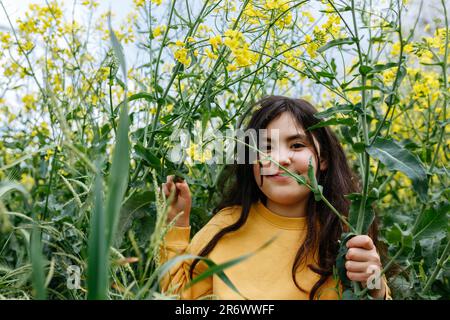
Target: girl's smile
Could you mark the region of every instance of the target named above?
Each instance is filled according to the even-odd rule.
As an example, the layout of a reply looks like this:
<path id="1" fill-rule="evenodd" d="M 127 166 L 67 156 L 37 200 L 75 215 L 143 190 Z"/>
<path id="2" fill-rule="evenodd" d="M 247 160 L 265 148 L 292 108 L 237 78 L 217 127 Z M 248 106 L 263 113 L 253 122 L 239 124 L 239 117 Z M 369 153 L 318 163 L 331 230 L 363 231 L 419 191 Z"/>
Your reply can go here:
<path id="1" fill-rule="evenodd" d="M 289 112 L 284 112 L 271 121 L 266 128 L 268 133 L 267 143 L 264 147 L 269 155 L 277 162 L 293 173 L 301 175 L 307 178 L 308 167 L 310 158 L 312 158 L 313 168 L 317 168 L 316 155 L 313 147 L 309 142 L 304 130 L 295 120 Z M 253 165 L 254 176 L 258 186 L 267 198 L 267 207 L 277 213 L 284 216 L 304 216 L 307 203 L 310 191 L 306 186 L 298 184 L 296 180 L 288 176 L 281 176 L 285 171 L 278 167 L 274 162 L 267 162 Z M 273 142 L 270 137 L 274 129 L 278 132 L 272 136 L 279 136 Z M 325 169 L 325 163 L 321 161 L 321 170 Z M 319 146 L 315 140 L 316 148 L 320 153 Z"/>

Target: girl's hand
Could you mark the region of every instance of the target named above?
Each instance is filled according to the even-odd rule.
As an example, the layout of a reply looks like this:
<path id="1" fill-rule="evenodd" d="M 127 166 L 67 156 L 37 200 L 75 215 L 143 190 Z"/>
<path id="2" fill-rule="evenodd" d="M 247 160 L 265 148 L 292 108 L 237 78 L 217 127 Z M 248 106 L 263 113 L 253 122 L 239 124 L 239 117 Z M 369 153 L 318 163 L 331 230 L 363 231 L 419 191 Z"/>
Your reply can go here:
<path id="1" fill-rule="evenodd" d="M 178 218 L 175 223 L 175 226 L 182 227 L 187 227 L 190 225 L 189 221 L 191 206 L 191 197 L 190 190 L 188 184 L 184 180 L 180 182 L 174 182 L 174 177 L 175 176 L 171 175 L 167 177 L 166 183 L 162 183 L 162 189 L 167 199 L 169 197 L 172 191 L 174 191 L 175 195 L 170 205 L 167 219 L 167 223 L 170 223 L 179 213 L 183 211 L 183 213 Z"/>
<path id="2" fill-rule="evenodd" d="M 351 280 L 361 282 L 364 288 L 366 287 L 370 276 L 373 275 L 374 270 L 381 270 L 382 268 L 380 257 L 372 240 L 368 235 L 358 235 L 350 239 L 347 243 L 348 251 L 346 255 L 346 261 L 345 265 L 347 272 L 347 277 Z M 383 280 L 379 279 L 380 288 L 371 290 L 369 292 L 372 297 L 377 298 L 384 298 L 386 288 Z"/>

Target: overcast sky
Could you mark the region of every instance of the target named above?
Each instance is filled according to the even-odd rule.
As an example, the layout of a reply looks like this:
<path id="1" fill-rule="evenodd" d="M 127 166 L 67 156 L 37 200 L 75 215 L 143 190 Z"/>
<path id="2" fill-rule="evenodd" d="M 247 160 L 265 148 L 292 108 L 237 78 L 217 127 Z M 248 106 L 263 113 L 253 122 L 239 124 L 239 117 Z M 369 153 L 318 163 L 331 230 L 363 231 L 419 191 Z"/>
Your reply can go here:
<path id="1" fill-rule="evenodd" d="M 7 11 L 10 17 L 12 22 L 14 23 L 18 17 L 23 16 L 28 7 L 30 3 L 44 4 L 47 2 L 44 0 L 1 0 Z M 100 4 L 99 11 L 104 13 L 110 6 L 118 19 L 122 19 L 124 17 L 130 12 L 132 4 L 132 0 L 102 0 L 98 1 Z M 8 25 L 4 11 L 0 8 L 0 27 L 8 27 Z M 64 1 L 66 5 L 69 4 L 71 8 L 72 0 Z M 79 0 L 76 2 L 81 3 L 81 0 Z"/>

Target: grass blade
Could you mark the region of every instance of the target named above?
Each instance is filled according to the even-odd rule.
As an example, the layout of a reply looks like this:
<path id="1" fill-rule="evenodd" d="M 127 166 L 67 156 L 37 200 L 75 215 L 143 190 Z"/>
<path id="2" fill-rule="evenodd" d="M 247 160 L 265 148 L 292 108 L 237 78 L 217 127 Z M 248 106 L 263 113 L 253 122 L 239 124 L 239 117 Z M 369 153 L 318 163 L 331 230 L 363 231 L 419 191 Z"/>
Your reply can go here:
<path id="1" fill-rule="evenodd" d="M 100 173 L 98 173 L 95 181 L 94 192 L 94 210 L 91 218 L 89 238 L 88 259 L 88 299 L 93 300 L 107 299 L 108 267 L 105 227 L 105 214 L 103 209 L 102 178 Z"/>
<path id="2" fill-rule="evenodd" d="M 39 300 L 44 300 L 47 298 L 47 294 L 45 286 L 44 258 L 42 252 L 41 232 L 38 227 L 34 224 L 31 236 L 30 247 L 30 254 L 32 269 L 32 280 L 35 298 Z"/>
<path id="3" fill-rule="evenodd" d="M 111 174 L 108 181 L 108 193 L 106 201 L 106 223 L 107 247 L 111 246 L 114 239 L 114 235 L 117 228 L 122 201 L 127 187 L 129 170 L 130 154 L 130 150 L 128 138 L 129 123 L 126 84 L 125 87 L 125 101 L 120 113 L 119 120 L 119 125 L 116 138 L 116 143 L 113 155 L 111 170 Z M 115 53 L 119 60 L 124 77 L 125 84 L 127 76 L 125 61 L 123 50 L 112 29 L 111 23 L 111 19 L 109 16 L 109 28 L 112 45 Z"/>

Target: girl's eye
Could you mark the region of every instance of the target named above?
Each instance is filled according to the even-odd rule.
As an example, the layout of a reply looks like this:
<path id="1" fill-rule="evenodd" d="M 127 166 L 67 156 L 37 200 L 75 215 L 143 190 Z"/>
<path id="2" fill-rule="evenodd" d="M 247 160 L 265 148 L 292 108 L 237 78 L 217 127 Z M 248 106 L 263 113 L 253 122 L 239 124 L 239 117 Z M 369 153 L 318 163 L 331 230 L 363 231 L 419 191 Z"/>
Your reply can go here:
<path id="1" fill-rule="evenodd" d="M 295 149 L 301 148 L 306 146 L 300 143 L 295 143 L 291 145 L 293 146 L 291 147 L 297 148 Z"/>

